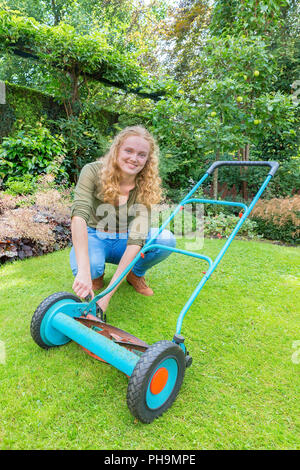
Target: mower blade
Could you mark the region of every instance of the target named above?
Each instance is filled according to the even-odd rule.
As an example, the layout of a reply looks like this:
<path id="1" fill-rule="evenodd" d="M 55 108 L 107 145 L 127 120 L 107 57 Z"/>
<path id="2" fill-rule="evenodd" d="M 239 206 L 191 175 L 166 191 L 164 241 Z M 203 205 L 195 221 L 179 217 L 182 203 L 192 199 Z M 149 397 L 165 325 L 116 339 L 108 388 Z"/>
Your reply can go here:
<path id="1" fill-rule="evenodd" d="M 102 321 L 98 318 L 93 315 L 84 316 L 75 318 L 78 321 L 84 325 L 95 330 L 99 334 L 100 334 L 113 341 L 121 346 L 126 348 L 133 352 L 144 352 L 149 346 L 148 344 L 131 334 L 111 325 L 106 323 Z M 96 356 L 85 348 L 83 348 L 88 354 L 95 358 L 104 362 L 100 357 Z"/>

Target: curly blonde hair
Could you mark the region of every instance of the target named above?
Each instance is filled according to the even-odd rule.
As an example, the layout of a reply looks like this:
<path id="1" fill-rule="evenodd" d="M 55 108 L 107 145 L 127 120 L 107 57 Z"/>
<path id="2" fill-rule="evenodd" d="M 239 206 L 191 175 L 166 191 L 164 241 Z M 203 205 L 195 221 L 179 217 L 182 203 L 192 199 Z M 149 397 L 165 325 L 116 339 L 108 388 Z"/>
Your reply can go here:
<path id="1" fill-rule="evenodd" d="M 120 180 L 120 170 L 117 161 L 119 150 L 125 139 L 130 136 L 138 136 L 144 138 L 150 145 L 150 152 L 146 163 L 142 170 L 137 174 L 135 182 L 137 189 L 137 202 L 148 207 L 152 204 L 160 203 L 162 193 L 161 186 L 161 178 L 159 177 L 158 162 L 159 150 L 154 138 L 147 129 L 141 126 L 131 126 L 125 128 L 116 135 L 108 152 L 101 160 L 102 164 L 99 171 L 100 188 L 99 192 L 99 196 L 103 201 L 111 204 L 115 204 L 120 194 L 119 182 Z"/>

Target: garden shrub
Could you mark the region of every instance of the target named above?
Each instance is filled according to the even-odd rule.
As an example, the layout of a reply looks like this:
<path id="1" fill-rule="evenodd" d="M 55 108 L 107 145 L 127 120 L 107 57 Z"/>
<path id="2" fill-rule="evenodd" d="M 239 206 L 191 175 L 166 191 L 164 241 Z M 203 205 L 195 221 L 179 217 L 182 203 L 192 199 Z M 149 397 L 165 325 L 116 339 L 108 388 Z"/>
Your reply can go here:
<path id="1" fill-rule="evenodd" d="M 256 222 L 258 231 L 266 238 L 273 240 L 279 240 L 288 243 L 294 244 L 299 243 L 300 227 L 300 195 L 296 195 L 292 197 L 283 199 L 275 198 L 268 200 L 262 200 L 258 201 L 251 214 L 251 219 Z"/>
<path id="2" fill-rule="evenodd" d="M 64 157 L 64 168 L 68 175 L 69 181 L 76 182 L 81 169 L 86 164 L 96 160 L 104 154 L 108 147 L 109 143 L 109 136 L 104 136 L 99 128 L 94 127 L 88 119 L 82 120 L 81 117 L 73 116 L 68 119 L 59 119 L 56 123 L 57 129 L 63 137 L 64 144 L 67 150 L 66 154 Z"/>
<path id="3" fill-rule="evenodd" d="M 0 239 L 3 240 L 9 238 L 25 238 L 35 242 L 39 241 L 45 243 L 50 247 L 54 242 L 55 240 L 47 222 L 43 223 L 33 221 L 36 213 L 33 207 L 22 207 L 20 208 L 10 210 L 5 213 L 5 221 L 1 224 L 0 233 Z"/>
<path id="4" fill-rule="evenodd" d="M 19 197 L 15 197 L 9 194 L 4 192 L 0 192 L 0 215 L 9 210 L 13 209 L 18 206 L 19 201 L 24 201 L 26 198 L 18 196 Z"/>
<path id="5" fill-rule="evenodd" d="M 195 231 L 200 231 L 204 228 L 204 235 L 208 237 L 219 238 L 228 238 L 239 221 L 239 217 L 231 214 L 226 214 L 221 212 L 217 214 L 212 214 L 208 215 L 204 212 L 203 220 L 201 212 L 195 215 L 190 207 L 189 211 L 186 206 L 184 211 L 178 213 L 170 223 L 169 226 L 170 231 L 176 235 L 188 235 Z M 257 225 L 255 221 L 246 218 L 238 233 L 238 236 L 252 239 L 260 237 L 257 234 Z M 171 208 L 160 211 L 161 213 L 159 223 L 158 225 L 156 220 L 152 225 L 156 227 L 166 220 L 171 213 Z"/>
<path id="6" fill-rule="evenodd" d="M 54 173 L 58 182 L 67 178 L 67 174 L 62 163 L 66 157 L 66 150 L 65 143 L 61 135 L 52 135 L 48 128 L 44 127 L 41 122 L 35 127 L 25 126 L 18 131 L 16 135 L 4 138 L 0 148 L 0 177 L 2 177 L 5 183 L 9 177 L 16 179 L 28 174 L 35 176 L 44 173 Z"/>
<path id="7" fill-rule="evenodd" d="M 6 189 L 6 193 L 13 195 L 24 195 L 31 194 L 35 191 L 36 187 L 35 182 L 35 178 L 32 176 L 34 175 L 26 174 L 23 177 L 19 178 L 9 177 L 6 182 L 5 185 Z"/>
<path id="8" fill-rule="evenodd" d="M 6 104 L 0 106 L 0 142 L 4 136 L 13 135 L 18 131 L 18 126 L 20 122 L 24 124 L 34 127 L 41 118 L 56 120 L 58 117 L 65 116 L 65 111 L 63 105 L 57 103 L 53 97 L 45 93 L 26 87 L 6 82 Z"/>
<path id="9" fill-rule="evenodd" d="M 239 221 L 240 220 L 238 216 L 225 214 L 222 212 L 214 216 L 206 216 L 204 223 L 204 234 L 209 237 L 228 238 L 231 234 Z M 257 227 L 256 222 L 249 219 L 246 219 L 240 229 L 237 236 L 242 237 L 249 238 L 253 239 L 258 237 L 257 232 Z"/>

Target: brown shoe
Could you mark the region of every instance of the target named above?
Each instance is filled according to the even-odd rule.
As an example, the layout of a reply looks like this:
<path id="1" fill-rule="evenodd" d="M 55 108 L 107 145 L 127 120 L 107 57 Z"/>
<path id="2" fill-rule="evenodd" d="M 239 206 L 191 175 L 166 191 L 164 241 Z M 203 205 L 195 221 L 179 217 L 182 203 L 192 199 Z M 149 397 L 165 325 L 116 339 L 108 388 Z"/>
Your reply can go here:
<path id="1" fill-rule="evenodd" d="M 103 275 L 97 278 L 92 280 L 92 287 L 93 291 L 97 291 L 103 288 L 104 284 L 103 277 L 104 279 L 104 273 Z"/>
<path id="2" fill-rule="evenodd" d="M 149 287 L 146 284 L 144 276 L 140 277 L 136 276 L 133 272 L 130 272 L 127 276 L 126 278 L 128 283 L 132 285 L 137 292 L 141 294 L 146 296 L 150 296 L 154 294 L 153 290 Z"/>

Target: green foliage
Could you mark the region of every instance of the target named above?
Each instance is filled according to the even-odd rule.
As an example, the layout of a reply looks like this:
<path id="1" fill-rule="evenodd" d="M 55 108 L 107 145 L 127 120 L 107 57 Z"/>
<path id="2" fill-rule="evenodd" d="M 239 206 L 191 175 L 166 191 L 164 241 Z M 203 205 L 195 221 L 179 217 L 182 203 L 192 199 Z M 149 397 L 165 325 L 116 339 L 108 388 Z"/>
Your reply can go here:
<path id="1" fill-rule="evenodd" d="M 238 216 L 220 211 L 216 214 L 213 214 L 213 211 L 204 211 L 207 213 L 203 217 L 204 236 L 210 238 L 228 238 L 231 234 L 239 221 L 240 220 Z M 170 231 L 176 235 L 180 236 L 191 235 L 192 233 L 197 231 L 197 235 L 202 229 L 202 223 L 201 219 L 196 220 L 196 216 L 185 207 L 185 210 L 181 212 L 170 222 L 169 227 Z M 244 237 L 250 239 L 259 238 L 263 235 L 258 235 L 257 225 L 255 221 L 247 218 L 238 232 L 238 237 Z M 165 221 L 171 213 L 171 209 L 161 211 L 161 222 Z M 157 226 L 156 220 L 153 226 Z"/>
<path id="2" fill-rule="evenodd" d="M 202 132 L 208 149 L 220 148 L 225 152 L 236 150 L 248 144 L 257 145 L 266 132 L 273 132 L 291 139 L 291 132 L 295 125 L 295 110 L 290 96 L 285 95 L 279 92 L 268 92 L 276 70 L 276 66 L 264 40 L 260 38 L 232 37 L 222 38 L 214 37 L 208 40 L 205 46 L 195 62 L 195 69 L 187 83 L 188 87 L 193 87 L 191 94 L 197 106 L 206 107 L 206 113 L 210 126 L 206 130 L 207 122 L 203 126 L 199 125 L 199 132 Z M 210 139 L 205 136 L 207 132 Z M 214 132 L 209 132 L 211 127 Z"/>
<path id="3" fill-rule="evenodd" d="M 229 215 L 222 212 L 214 216 L 205 216 L 205 235 L 209 237 L 228 238 L 233 231 L 240 219 L 234 215 Z M 245 237 L 253 239 L 258 237 L 257 226 L 256 222 L 250 219 L 246 219 L 239 231 L 238 234 L 239 237 Z"/>
<path id="4" fill-rule="evenodd" d="M 25 175 L 19 178 L 15 177 L 8 177 L 5 183 L 6 193 L 7 193 L 14 196 L 18 195 L 22 195 L 33 194 L 36 189 L 36 179 L 30 174 L 23 174 Z"/>
<path id="5" fill-rule="evenodd" d="M 258 202 L 253 211 L 251 216 L 252 220 L 256 221 L 259 232 L 266 238 L 273 240 L 279 240 L 286 243 L 299 244 L 300 238 L 300 195 L 295 195 L 289 198 L 283 199 L 274 198 L 267 201 L 261 200 Z"/>
<path id="6" fill-rule="evenodd" d="M 294 192 L 299 190 L 300 186 L 300 156 L 287 158 L 280 163 L 279 168 L 269 184 L 263 194 L 263 199 L 268 199 L 276 197 L 288 197 L 292 196 Z M 249 167 L 242 173 L 239 168 L 232 168 L 224 166 L 219 172 L 219 182 L 222 186 L 226 182 L 228 189 L 234 186 L 238 195 L 242 189 L 242 182 L 247 181 L 249 197 L 254 196 L 267 174 L 267 168 L 261 168 Z M 271 160 L 280 161 L 280 155 L 269 155 L 265 152 L 260 151 L 256 148 L 253 148 L 252 153 L 255 154 L 255 160 Z M 222 155 L 222 160 L 233 160 L 233 156 L 229 154 Z M 235 196 L 235 200 L 239 200 L 239 196 Z M 228 195 L 226 199 L 231 199 Z"/>
<path id="7" fill-rule="evenodd" d="M 38 127 L 34 128 L 29 126 L 25 126 L 18 131 L 14 137 L 5 137 L 0 147 L 1 177 L 5 180 L 9 177 L 19 177 L 28 174 L 37 176 L 42 173 L 52 173 L 60 180 L 67 177 L 65 170 L 62 163 L 66 155 L 66 150 L 65 143 L 61 135 L 52 136 L 48 128 L 39 123 Z"/>
<path id="8" fill-rule="evenodd" d="M 160 172 L 167 191 L 167 195 L 173 199 L 178 200 L 183 191 L 185 192 L 188 185 L 190 185 L 190 179 L 197 179 L 201 173 L 203 166 L 203 161 L 200 156 L 203 156 L 203 148 L 197 132 L 197 118 L 201 116 L 202 110 L 193 108 L 188 100 L 183 97 L 169 97 L 158 102 L 147 115 L 150 124 L 149 128 L 155 136 L 161 149 L 160 164 Z"/>
<path id="9" fill-rule="evenodd" d="M 236 34 L 255 31 L 259 35 L 271 35 L 283 23 L 282 10 L 289 4 L 288 0 L 265 0 L 261 1 L 253 0 L 233 0 L 229 2 L 226 0 L 219 0 L 215 2 L 212 16 L 211 29 L 213 33 L 217 35 L 226 34 Z"/>
<path id="10" fill-rule="evenodd" d="M 20 125 L 29 125 L 32 127 L 36 127 L 36 123 L 41 119 L 56 119 L 61 116 L 65 116 L 65 111 L 63 107 L 54 101 L 53 97 L 44 93 L 26 87 L 20 86 L 6 82 L 6 104 L 0 106 L 0 139 L 5 136 L 14 135 L 15 132 L 18 132 Z"/>
<path id="11" fill-rule="evenodd" d="M 198 55 L 194 57 L 187 77 L 183 83 L 185 92 L 179 97 L 175 95 L 159 102 L 152 111 L 151 119 L 154 130 L 162 147 L 161 171 L 165 184 L 170 187 L 167 194 L 171 197 L 177 196 L 179 188 L 187 187 L 189 178 L 196 179 L 211 160 L 220 159 L 231 159 L 235 156 L 239 159 L 276 160 L 280 162 L 288 160 L 297 153 L 299 142 L 299 132 L 297 128 L 297 112 L 290 96 L 278 91 L 270 91 L 276 72 L 276 63 L 263 38 L 241 36 L 235 37 L 228 36 L 220 38 L 216 37 L 208 39 Z M 233 177 L 232 172 L 227 170 L 228 182 L 234 184 L 240 189 L 249 176 L 249 172 L 235 172 Z M 256 192 L 255 178 L 250 182 L 250 192 Z M 290 180 L 290 190 L 296 187 Z M 265 146 L 269 146 L 269 152 L 265 153 Z M 288 188 L 282 188 L 284 195 Z M 275 147 L 278 141 L 278 151 Z M 229 154 L 227 158 L 222 157 Z"/>
<path id="12" fill-rule="evenodd" d="M 101 66 L 105 71 L 104 75 L 107 79 L 119 81 L 126 83 L 137 80 L 139 76 L 139 71 L 137 65 L 128 57 L 123 56 L 109 46 L 104 35 L 99 33 L 90 35 L 79 36 L 71 26 L 64 24 L 55 27 L 51 27 L 40 24 L 32 18 L 22 17 L 14 12 L 9 12 L 2 10 L 0 13 L 0 43 L 4 46 L 10 46 L 15 43 L 19 43 L 34 51 L 49 64 L 53 64 L 71 70 L 76 64 L 84 72 L 91 73 L 97 71 Z"/>
<path id="13" fill-rule="evenodd" d="M 88 34 L 82 35 L 78 34 L 73 26 L 60 22 L 57 26 L 51 27 L 38 22 L 33 18 L 29 18 L 22 16 L 16 11 L 2 9 L 0 13 L 0 50 L 7 53 L 15 48 L 24 52 L 29 52 L 40 59 L 46 64 L 53 66 L 63 72 L 64 79 L 59 79 L 61 88 L 65 88 L 66 81 L 69 81 L 69 94 L 64 98 L 72 101 L 77 98 L 72 87 L 75 83 L 79 75 L 90 75 L 96 79 L 111 82 L 126 89 L 139 87 L 141 93 L 145 87 L 152 91 L 158 89 L 161 84 L 157 84 L 139 65 L 135 57 L 139 51 L 124 51 L 108 43 L 106 30 L 93 31 Z"/>
<path id="14" fill-rule="evenodd" d="M 299 244 L 300 239 L 299 232 L 290 218 L 285 224 L 279 225 L 277 221 L 269 219 L 268 220 L 258 217 L 253 217 L 252 220 L 256 223 L 257 231 L 263 237 L 270 240 L 279 241 L 290 244 Z"/>
<path id="15" fill-rule="evenodd" d="M 292 157 L 288 160 L 281 162 L 278 170 L 270 184 L 266 189 L 265 197 L 269 198 L 280 197 L 291 197 L 297 190 L 299 193 L 300 185 L 300 155 Z"/>
<path id="16" fill-rule="evenodd" d="M 74 116 L 67 119 L 60 118 L 55 123 L 59 131 L 63 135 L 63 140 L 67 150 L 64 160 L 64 167 L 68 174 L 71 182 L 76 181 L 80 171 L 85 164 L 98 159 L 104 154 L 108 147 L 109 141 L 109 136 L 104 136 L 99 128 L 94 127 L 89 121 L 88 119 L 83 120 L 79 117 Z"/>

